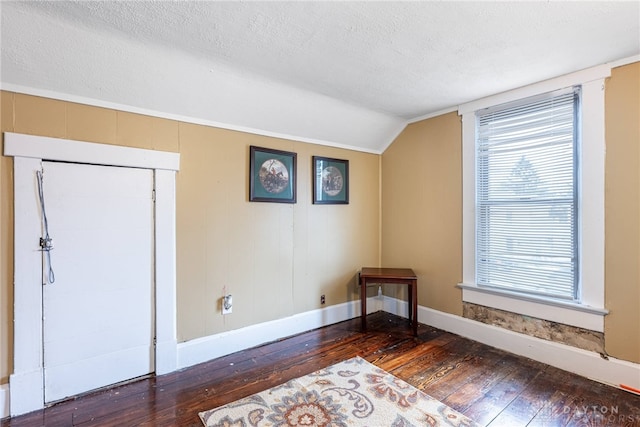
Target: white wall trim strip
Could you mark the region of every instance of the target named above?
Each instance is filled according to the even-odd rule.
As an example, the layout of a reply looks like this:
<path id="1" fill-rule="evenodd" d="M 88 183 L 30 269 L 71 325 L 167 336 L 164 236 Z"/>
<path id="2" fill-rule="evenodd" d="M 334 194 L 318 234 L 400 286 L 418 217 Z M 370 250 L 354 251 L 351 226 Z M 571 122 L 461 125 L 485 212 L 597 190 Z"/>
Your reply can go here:
<path id="1" fill-rule="evenodd" d="M 640 389 L 640 365 L 611 357 L 605 361 L 599 354 L 558 343 L 529 336 L 425 307 L 419 305 L 418 312 L 420 322 L 512 353 L 527 357 L 599 382 L 619 388 L 623 384 Z M 359 316 L 360 308 L 359 300 L 276 320 L 198 339 L 178 344 L 178 369 L 180 369 L 303 332 Z M 408 302 L 385 296 L 368 297 L 367 313 L 383 310 L 406 318 L 408 314 Z"/>
<path id="2" fill-rule="evenodd" d="M 512 312 L 541 319 L 565 324 L 599 332 L 604 332 L 604 317 L 609 311 L 603 309 L 577 304 L 562 304 L 552 301 L 536 300 L 532 298 L 528 299 L 515 293 L 504 294 L 506 292 L 494 291 L 472 285 L 459 284 L 463 292 L 463 301 L 484 306 Z"/>
<path id="3" fill-rule="evenodd" d="M 10 406 L 12 416 L 22 414 L 44 407 L 43 337 L 42 310 L 43 295 L 42 288 L 42 253 L 37 250 L 37 242 L 41 235 L 41 223 L 40 212 L 37 202 L 36 190 L 37 186 L 35 172 L 41 169 L 41 160 L 32 158 L 16 157 L 13 164 L 14 182 L 14 313 L 13 325 L 14 329 L 13 372 L 8 380 L 11 385 Z"/>
<path id="4" fill-rule="evenodd" d="M 608 63 L 579 71 L 540 82 L 529 85 L 509 91 L 479 99 L 468 103 L 462 104 L 458 107 L 459 116 L 468 113 L 473 113 L 481 109 L 498 105 L 520 99 L 560 89 L 603 79 L 611 76 L 611 67 Z"/>
<path id="5" fill-rule="evenodd" d="M 5 132 L 5 140 L 4 155 L 8 156 L 32 158 L 59 161 L 129 167 L 179 171 L 180 154 L 178 153 L 144 149 L 55 138 Z"/>
<path id="6" fill-rule="evenodd" d="M 408 120 L 408 124 L 412 124 L 421 121 L 436 117 L 453 112 L 458 110 L 458 106 L 454 106 L 423 115 L 412 118 Z"/>
<path id="7" fill-rule="evenodd" d="M 630 362 L 610 357 L 606 361 L 597 353 L 562 344 L 533 337 L 447 313 L 425 307 L 419 305 L 418 310 L 419 322 L 459 335 L 484 344 L 541 362 L 572 373 L 618 388 L 622 384 L 640 389 L 640 364 Z M 406 317 L 407 302 L 383 295 L 383 306 L 385 311 Z"/>
<path id="8" fill-rule="evenodd" d="M 205 337 L 192 340 L 178 344 L 178 369 L 185 368 L 236 352 L 254 347 L 318 328 L 354 318 L 360 316 L 360 300 L 330 306 L 322 309 L 313 310 L 287 317 Z M 377 296 L 367 298 L 367 314 L 382 310 L 381 298 Z"/>
<path id="9" fill-rule="evenodd" d="M 521 334 L 501 328 L 441 312 L 420 306 L 419 315 L 421 321 L 436 327 L 515 354 L 527 357 L 563 370 L 569 371 L 584 377 L 619 388 L 623 384 L 636 388 L 640 388 L 640 365 L 610 357 L 607 361 L 597 353 Z"/>
<path id="10" fill-rule="evenodd" d="M 0 384 L 0 420 L 8 416 L 9 416 L 9 384 Z"/>
<path id="11" fill-rule="evenodd" d="M 630 57 L 619 59 L 608 64 L 613 68 L 619 67 L 631 64 L 631 63 L 640 62 L 640 55 L 635 55 Z"/>
<path id="12" fill-rule="evenodd" d="M 621 384 L 640 389 L 640 365 L 611 357 L 607 360 L 602 359 L 598 354 L 557 343 L 532 337 L 425 307 L 418 306 L 419 322 L 516 354 L 521 355 L 582 376 L 619 388 Z M 360 301 L 353 301 L 268 322 L 181 343 L 177 345 L 178 363 L 176 369 L 181 369 L 218 358 L 226 355 L 320 327 L 355 318 L 360 315 Z M 382 310 L 407 318 L 408 303 L 405 301 L 385 296 L 368 297 L 367 306 L 367 313 Z M 9 384 L 0 385 L 0 418 L 9 414 Z"/>
<path id="13" fill-rule="evenodd" d="M 155 250 L 154 254 L 155 258 L 155 310 L 156 344 L 155 371 L 157 375 L 175 371 L 177 364 L 177 270 L 176 261 L 177 257 L 176 242 L 176 172 L 172 170 L 163 170 L 155 169 L 154 174 L 155 202 L 155 237 L 154 242 Z"/>

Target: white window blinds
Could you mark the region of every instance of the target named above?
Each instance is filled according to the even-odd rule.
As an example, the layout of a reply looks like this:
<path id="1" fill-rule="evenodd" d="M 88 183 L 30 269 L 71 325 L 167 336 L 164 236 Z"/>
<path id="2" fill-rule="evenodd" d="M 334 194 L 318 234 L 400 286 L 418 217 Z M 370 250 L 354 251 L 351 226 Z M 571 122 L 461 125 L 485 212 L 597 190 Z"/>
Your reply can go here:
<path id="1" fill-rule="evenodd" d="M 476 279 L 477 285 L 576 301 L 578 297 L 577 204 L 577 175 L 578 117 L 580 90 L 576 88 L 564 93 L 548 95 L 515 106 L 499 107 L 477 112 L 476 181 Z"/>

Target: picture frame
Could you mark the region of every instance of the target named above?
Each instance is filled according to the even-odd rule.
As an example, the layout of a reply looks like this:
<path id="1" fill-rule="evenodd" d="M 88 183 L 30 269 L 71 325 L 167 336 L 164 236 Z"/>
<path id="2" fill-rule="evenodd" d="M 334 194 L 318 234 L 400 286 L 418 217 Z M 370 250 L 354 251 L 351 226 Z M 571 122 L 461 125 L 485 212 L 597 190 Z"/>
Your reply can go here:
<path id="1" fill-rule="evenodd" d="M 249 201 L 258 202 L 296 203 L 296 175 L 297 153 L 273 149 L 254 146 L 250 146 L 249 179 L 250 183 L 249 196 Z"/>
<path id="2" fill-rule="evenodd" d="M 339 159 L 317 156 L 312 156 L 313 204 L 349 204 L 349 161 Z"/>

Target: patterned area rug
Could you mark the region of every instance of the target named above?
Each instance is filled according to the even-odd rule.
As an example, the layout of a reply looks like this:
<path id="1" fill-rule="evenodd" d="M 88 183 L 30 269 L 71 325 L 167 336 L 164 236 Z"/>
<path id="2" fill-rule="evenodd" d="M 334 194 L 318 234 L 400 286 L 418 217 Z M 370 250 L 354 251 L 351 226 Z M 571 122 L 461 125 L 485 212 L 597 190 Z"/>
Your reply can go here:
<path id="1" fill-rule="evenodd" d="M 301 427 L 330 426 L 334 427 L 343 426 L 399 427 L 420 426 L 476 426 L 476 423 L 439 401 L 359 357 L 345 361 L 273 388 L 220 407 L 200 413 L 200 417 L 206 427 L 291 426 Z"/>

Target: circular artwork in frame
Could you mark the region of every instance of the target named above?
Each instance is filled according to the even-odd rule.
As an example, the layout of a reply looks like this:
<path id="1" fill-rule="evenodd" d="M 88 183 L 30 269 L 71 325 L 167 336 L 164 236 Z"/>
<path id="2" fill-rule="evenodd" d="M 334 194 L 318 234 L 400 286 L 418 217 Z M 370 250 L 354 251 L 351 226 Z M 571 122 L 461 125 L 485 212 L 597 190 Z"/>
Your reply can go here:
<path id="1" fill-rule="evenodd" d="M 327 195 L 333 197 L 337 196 L 342 190 L 344 186 L 344 178 L 340 170 L 333 166 L 328 166 L 322 170 L 322 191 Z"/>
<path id="2" fill-rule="evenodd" d="M 266 192 L 273 194 L 278 194 L 283 192 L 289 184 L 289 173 L 285 165 L 277 159 L 272 158 L 265 161 L 261 166 L 259 172 L 259 181 Z"/>
<path id="3" fill-rule="evenodd" d="M 349 204 L 349 160 L 344 160 L 317 156 L 313 156 L 312 160 L 313 182 L 313 204 Z"/>

